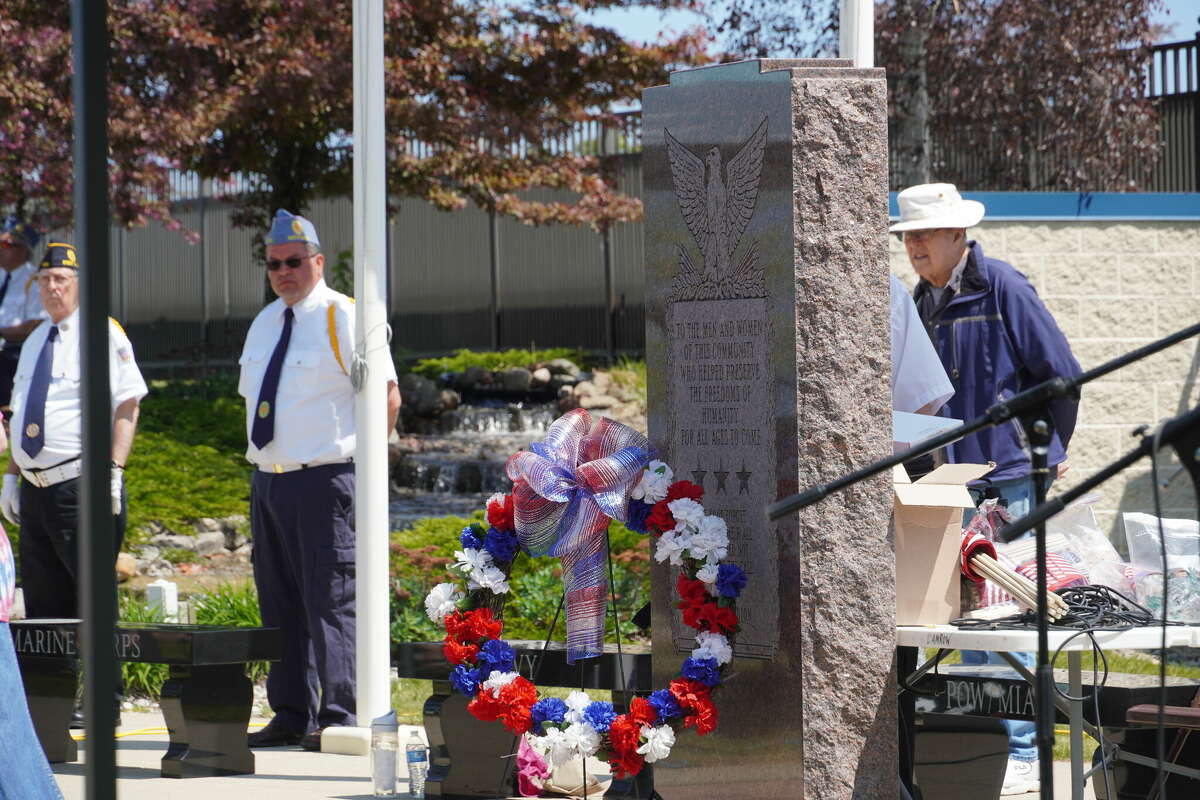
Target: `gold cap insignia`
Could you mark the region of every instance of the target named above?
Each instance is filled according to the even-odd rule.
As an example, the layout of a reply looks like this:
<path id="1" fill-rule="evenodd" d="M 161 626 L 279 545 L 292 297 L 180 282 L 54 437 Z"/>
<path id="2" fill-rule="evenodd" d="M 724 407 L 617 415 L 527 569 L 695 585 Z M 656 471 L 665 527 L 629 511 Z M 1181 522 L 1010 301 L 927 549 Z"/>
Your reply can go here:
<path id="1" fill-rule="evenodd" d="M 294 233 L 299 234 L 303 234 L 303 227 L 300 221 L 297 219 L 291 223 L 291 227 Z"/>
<path id="2" fill-rule="evenodd" d="M 38 436 L 40 430 L 40 426 L 36 423 L 29 423 L 25 429 L 25 435 L 30 438 Z"/>
<path id="3" fill-rule="evenodd" d="M 271 408 L 269 402 L 264 400 L 260 404 L 258 410 L 258 416 L 265 419 L 270 413 Z"/>

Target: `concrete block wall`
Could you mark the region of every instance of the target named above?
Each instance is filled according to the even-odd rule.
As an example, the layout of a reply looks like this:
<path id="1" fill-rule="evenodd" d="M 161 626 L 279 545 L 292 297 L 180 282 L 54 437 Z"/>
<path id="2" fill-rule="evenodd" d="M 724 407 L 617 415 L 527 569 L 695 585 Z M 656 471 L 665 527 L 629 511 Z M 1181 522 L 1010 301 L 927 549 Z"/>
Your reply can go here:
<path id="1" fill-rule="evenodd" d="M 969 232 L 988 255 L 1009 262 L 1028 277 L 1068 338 L 1074 354 L 1086 370 L 1200 320 L 1200 221 L 1073 221 L 989 220 Z M 1133 430 L 1178 414 L 1200 403 L 1200 337 L 1196 337 L 1084 387 L 1078 425 L 1068 450 L 1070 470 L 1054 489 L 1069 488 L 1134 446 Z M 1150 461 L 1146 459 L 1098 488 L 1095 508 L 1103 530 L 1124 550 L 1120 511 L 1154 512 Z M 1158 463 L 1164 517 L 1195 517 L 1198 505 L 1188 475 L 1181 471 L 1173 452 L 1164 449 Z M 890 236 L 891 264 L 894 273 L 911 288 L 916 280 L 899 239 Z"/>

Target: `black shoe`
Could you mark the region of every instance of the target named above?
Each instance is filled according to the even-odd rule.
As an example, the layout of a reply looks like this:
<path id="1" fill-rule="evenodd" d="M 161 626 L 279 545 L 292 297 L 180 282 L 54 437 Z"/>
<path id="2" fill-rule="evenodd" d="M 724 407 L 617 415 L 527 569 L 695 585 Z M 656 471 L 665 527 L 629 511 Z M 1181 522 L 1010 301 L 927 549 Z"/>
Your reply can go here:
<path id="1" fill-rule="evenodd" d="M 304 735 L 286 730 L 282 724 L 278 725 L 272 722 L 262 729 L 248 734 L 247 739 L 248 747 L 255 748 L 291 746 L 301 743 Z"/>
<path id="2" fill-rule="evenodd" d="M 325 728 L 324 727 L 313 730 L 303 736 L 300 742 L 300 746 L 306 751 L 317 752 L 321 751 L 321 740 L 322 734 Z"/>
<path id="3" fill-rule="evenodd" d="M 68 726 L 70 730 L 83 730 L 86 726 L 85 718 L 81 709 L 77 709 L 72 712 L 71 720 Z M 122 721 L 119 709 L 115 716 L 115 726 L 120 727 Z"/>

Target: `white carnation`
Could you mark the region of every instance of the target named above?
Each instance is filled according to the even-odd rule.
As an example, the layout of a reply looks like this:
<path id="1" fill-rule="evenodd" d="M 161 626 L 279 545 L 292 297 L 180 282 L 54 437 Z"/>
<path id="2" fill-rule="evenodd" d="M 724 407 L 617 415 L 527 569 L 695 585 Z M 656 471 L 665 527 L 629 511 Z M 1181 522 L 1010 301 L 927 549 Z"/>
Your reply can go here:
<path id="1" fill-rule="evenodd" d="M 658 563 L 669 560 L 673 566 L 682 566 L 682 558 L 690 543 L 692 538 L 689 534 L 681 533 L 676 530 L 664 532 L 658 540 L 656 545 L 655 558 Z"/>
<path id="2" fill-rule="evenodd" d="M 703 506 L 690 498 L 680 498 L 669 502 L 668 507 L 677 523 L 677 527 L 698 528 L 705 517 Z"/>
<path id="3" fill-rule="evenodd" d="M 486 550 L 470 548 L 455 551 L 454 556 L 456 560 L 454 568 L 468 575 L 493 564 L 491 556 Z"/>
<path id="4" fill-rule="evenodd" d="M 704 583 L 710 595 L 717 596 L 719 592 L 716 586 L 716 582 L 718 574 L 718 564 L 708 560 L 697 572 L 696 579 Z"/>
<path id="5" fill-rule="evenodd" d="M 600 738 L 598 733 L 589 723 L 581 722 L 572 725 L 564 731 L 566 743 L 581 755 L 586 757 L 594 755 L 600 745 Z"/>
<path id="6" fill-rule="evenodd" d="M 493 697 L 499 697 L 500 690 L 518 677 L 518 673 L 514 672 L 502 672 L 493 670 L 482 684 L 482 689 L 491 691 Z"/>
<path id="7" fill-rule="evenodd" d="M 444 618 L 455 610 L 459 601 L 464 597 L 453 583 L 442 583 L 437 585 L 430 591 L 425 599 L 426 612 L 430 619 L 436 623 L 441 624 Z"/>
<path id="8" fill-rule="evenodd" d="M 503 594 L 508 592 L 510 588 L 503 571 L 493 565 L 489 565 L 483 568 L 473 571 L 470 577 L 469 586 L 472 590 L 480 588 L 488 589 L 496 594 Z"/>
<path id="9" fill-rule="evenodd" d="M 727 638 L 720 633 L 708 632 L 699 632 L 696 638 L 698 645 L 692 652 L 692 658 L 696 659 L 713 658 L 720 666 L 729 663 L 732 659 L 732 651 Z"/>
<path id="10" fill-rule="evenodd" d="M 555 766 L 560 766 L 575 757 L 572 745 L 568 740 L 563 730 L 553 726 L 547 728 L 544 735 L 531 737 L 531 745 L 536 749 Z"/>
<path id="11" fill-rule="evenodd" d="M 675 743 L 675 735 L 673 730 L 668 724 L 655 727 L 643 725 L 641 730 L 642 736 L 647 740 L 637 748 L 637 752 L 643 755 L 647 763 L 652 763 L 669 757 L 671 749 Z"/>
<path id="12" fill-rule="evenodd" d="M 664 499 L 673 480 L 673 473 L 669 466 L 663 462 L 655 460 L 650 462 L 644 471 L 639 482 L 631 492 L 631 497 L 642 501 L 648 504 L 654 504 Z"/>
<path id="13" fill-rule="evenodd" d="M 715 516 L 704 516 L 699 525 L 698 531 L 692 536 L 689 548 L 692 557 L 698 560 L 717 561 L 726 557 L 729 543 L 726 524 L 723 519 Z"/>
<path id="14" fill-rule="evenodd" d="M 592 701 L 590 697 L 583 691 L 575 690 L 570 693 L 565 701 L 568 709 L 564 716 L 564 722 L 572 724 L 580 724 L 583 720 L 582 712 Z"/>

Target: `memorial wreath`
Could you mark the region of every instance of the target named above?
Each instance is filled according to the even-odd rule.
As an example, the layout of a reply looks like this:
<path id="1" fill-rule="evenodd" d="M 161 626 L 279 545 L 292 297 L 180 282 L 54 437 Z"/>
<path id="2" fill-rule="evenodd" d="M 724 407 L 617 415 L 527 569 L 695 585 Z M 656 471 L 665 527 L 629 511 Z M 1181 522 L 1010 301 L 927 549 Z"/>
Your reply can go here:
<path id="1" fill-rule="evenodd" d="M 463 530 L 453 570 L 460 581 L 436 585 L 425 598 L 427 615 L 447 631 L 442 651 L 453 668 L 448 678 L 455 689 L 470 698 L 467 708 L 478 720 L 502 722 L 514 735 L 526 734 L 530 745 L 555 767 L 577 758 L 607 757 L 616 778 L 636 775 L 644 765 L 667 758 L 680 729 L 694 727 L 701 736 L 716 728 L 718 714 L 712 698 L 732 660 L 733 639 L 738 629 L 736 602 L 748 579 L 736 564 L 724 563 L 729 545 L 725 521 L 704 512 L 702 488 L 688 481 L 674 481 L 670 466 L 652 459 L 648 440 L 638 432 L 602 417 L 594 423 L 586 410 L 575 410 L 553 422 L 544 440 L 510 457 L 505 469 L 514 486 L 512 494 L 491 496 L 486 505 L 486 527 L 478 522 Z M 562 558 L 567 624 L 567 662 L 602 654 L 607 597 L 608 520 L 617 519 L 633 530 L 656 537 L 654 557 L 680 569 L 675 585 L 684 623 L 697 631 L 696 646 L 667 687 L 632 700 L 626 713 L 617 713 L 611 702 L 592 701 L 586 693 L 574 690 L 566 699 L 540 697 L 536 685 L 516 672 L 514 649 L 502 639 L 503 621 L 492 610 L 503 602 L 513 561 L 522 552 L 532 556 L 550 555 Z"/>

